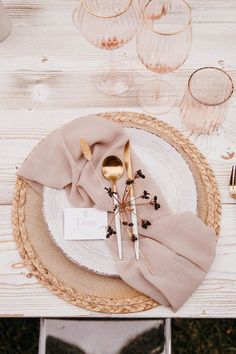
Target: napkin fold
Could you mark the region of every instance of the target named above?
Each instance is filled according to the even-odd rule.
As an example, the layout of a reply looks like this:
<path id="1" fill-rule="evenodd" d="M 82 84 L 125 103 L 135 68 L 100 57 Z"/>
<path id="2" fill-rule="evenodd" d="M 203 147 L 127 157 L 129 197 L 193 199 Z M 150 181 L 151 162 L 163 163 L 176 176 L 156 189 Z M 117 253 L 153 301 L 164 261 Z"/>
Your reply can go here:
<path id="1" fill-rule="evenodd" d="M 146 178 L 137 180 L 135 184 L 135 196 L 141 195 L 145 189 L 153 196 L 157 195 L 160 208 L 156 211 L 152 205 L 138 206 L 137 211 L 140 219 L 151 221 L 151 225 L 145 229 L 139 224 L 141 257 L 139 262 L 135 259 L 134 246 L 124 226 L 122 230 L 123 260 L 118 259 L 116 241 L 114 236 L 107 240 L 111 251 L 116 261 L 119 274 L 124 281 L 134 288 L 175 311 L 182 306 L 202 282 L 215 257 L 216 245 L 216 236 L 214 231 L 205 225 L 197 216 L 190 212 L 186 212 L 173 215 L 163 195 L 166 191 L 161 191 L 157 184 L 149 175 L 144 165 L 132 151 L 133 172 L 141 169 Z M 101 173 L 101 166 L 104 158 L 110 155 L 117 155 L 122 161 L 124 146 L 128 139 L 124 129 L 118 125 L 107 120 L 92 115 L 72 121 L 54 132 L 37 145 L 18 171 L 17 175 L 25 179 L 32 188 L 42 195 L 43 186 L 60 189 L 65 188 L 71 203 L 76 207 L 90 207 L 95 206 L 103 210 L 112 211 L 112 202 L 98 181 L 98 176 L 104 187 L 110 187 L 109 182 L 104 179 Z M 84 157 L 79 142 L 80 137 L 84 137 L 92 149 L 92 163 L 96 170 L 97 175 L 90 164 Z M 118 182 L 118 194 L 122 195 L 127 178 L 125 174 Z"/>

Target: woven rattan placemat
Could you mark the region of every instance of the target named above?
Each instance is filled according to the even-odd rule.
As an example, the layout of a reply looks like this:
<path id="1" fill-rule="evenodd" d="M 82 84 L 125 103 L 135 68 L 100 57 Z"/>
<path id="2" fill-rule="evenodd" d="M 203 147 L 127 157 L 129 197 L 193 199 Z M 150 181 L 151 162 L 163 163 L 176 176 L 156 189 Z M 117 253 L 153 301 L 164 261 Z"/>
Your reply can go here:
<path id="1" fill-rule="evenodd" d="M 26 182 L 18 177 L 13 202 L 12 218 L 13 232 L 20 253 L 31 272 L 41 283 L 55 294 L 72 304 L 94 311 L 110 313 L 127 313 L 147 310 L 158 305 L 155 301 L 131 288 L 120 279 L 108 277 L 90 272 L 80 267 L 68 259 L 54 243 L 49 233 L 42 214 L 42 198 L 29 187 Z M 193 174 L 196 183 L 198 196 L 198 215 L 207 225 L 211 227 L 219 234 L 221 209 L 219 194 L 214 175 L 206 160 L 193 144 L 174 128 L 159 120 L 143 114 L 128 112 L 110 112 L 98 115 L 103 118 L 111 120 L 125 127 L 131 127 L 144 130 L 159 136 L 174 146 L 187 162 Z"/>

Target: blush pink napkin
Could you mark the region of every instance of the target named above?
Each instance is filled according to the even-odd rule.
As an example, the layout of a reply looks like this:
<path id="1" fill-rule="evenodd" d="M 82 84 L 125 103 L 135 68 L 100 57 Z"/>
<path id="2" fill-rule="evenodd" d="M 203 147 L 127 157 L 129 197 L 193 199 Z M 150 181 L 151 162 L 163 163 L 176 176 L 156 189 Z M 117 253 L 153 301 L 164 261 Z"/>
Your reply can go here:
<path id="1" fill-rule="evenodd" d="M 138 214 L 141 218 L 150 220 L 152 224 L 145 230 L 139 224 L 141 257 L 140 261 L 136 261 L 132 242 L 124 229 L 122 230 L 123 244 L 123 261 L 119 260 L 117 256 L 116 241 L 114 236 L 107 241 L 116 260 L 120 277 L 131 286 L 152 298 L 161 304 L 171 308 L 175 312 L 181 307 L 202 282 L 215 257 L 216 243 L 216 236 L 213 230 L 204 225 L 200 219 L 191 212 L 186 212 L 173 215 L 164 198 L 165 191 L 161 191 L 155 181 L 150 178 L 148 172 L 143 164 L 137 157 L 132 151 L 133 171 L 141 169 L 146 176 L 144 180 L 139 178 L 135 185 L 135 194 L 140 195 L 144 190 L 148 190 L 152 196 L 157 195 L 161 207 L 157 212 L 151 205 L 138 207 Z M 112 211 L 112 204 L 98 182 L 97 177 L 90 164 L 83 156 L 79 142 L 80 137 L 84 137 L 92 148 L 93 153 L 92 162 L 105 186 L 109 187 L 109 182 L 102 177 L 101 170 L 101 165 L 104 158 L 110 155 L 115 155 L 123 159 L 123 150 L 128 138 L 124 130 L 118 125 L 96 116 L 89 116 L 76 120 L 62 127 L 51 134 L 39 144 L 25 161 L 17 174 L 26 179 L 33 189 L 42 194 L 43 185 L 59 189 L 65 188 L 71 203 L 76 207 L 88 207 L 96 205 L 100 209 Z M 123 192 L 126 178 L 125 174 L 118 183 L 118 193 Z"/>

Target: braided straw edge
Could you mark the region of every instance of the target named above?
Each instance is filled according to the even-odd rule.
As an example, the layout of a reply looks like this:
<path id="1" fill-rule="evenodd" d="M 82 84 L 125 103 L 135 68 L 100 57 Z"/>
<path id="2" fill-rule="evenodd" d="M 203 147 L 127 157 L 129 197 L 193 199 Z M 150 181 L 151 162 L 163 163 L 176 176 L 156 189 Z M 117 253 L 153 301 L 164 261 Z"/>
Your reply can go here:
<path id="1" fill-rule="evenodd" d="M 47 288 L 56 295 L 73 305 L 85 308 L 93 311 L 107 313 L 128 313 L 144 311 L 152 308 L 158 306 L 158 303 L 143 294 L 130 298 L 116 300 L 111 298 L 105 298 L 84 294 L 70 287 L 66 286 L 48 271 L 43 265 L 34 250 L 29 240 L 25 224 L 25 209 L 27 184 L 24 180 L 17 178 L 13 202 L 12 215 L 12 224 L 14 237 L 21 256 L 31 272 L 43 286 Z M 118 123 L 123 126 L 132 127 L 145 130 L 168 139 L 173 139 L 198 167 L 207 193 L 208 213 L 206 223 L 209 227 L 213 228 L 218 236 L 220 228 L 221 205 L 219 193 L 214 175 L 205 158 L 193 144 L 174 128 L 161 121 L 144 114 L 129 112 L 106 112 L 98 115 L 101 117 Z"/>

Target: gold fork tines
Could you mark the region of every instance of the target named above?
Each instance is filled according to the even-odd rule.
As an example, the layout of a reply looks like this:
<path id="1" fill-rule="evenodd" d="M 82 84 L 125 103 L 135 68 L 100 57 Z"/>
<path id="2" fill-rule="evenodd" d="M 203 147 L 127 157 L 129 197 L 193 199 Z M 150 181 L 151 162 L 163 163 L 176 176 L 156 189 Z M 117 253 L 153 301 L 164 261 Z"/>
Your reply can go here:
<path id="1" fill-rule="evenodd" d="M 231 197 L 236 199 L 236 165 L 233 165 L 232 167 L 230 179 L 229 186 L 229 193 Z"/>

